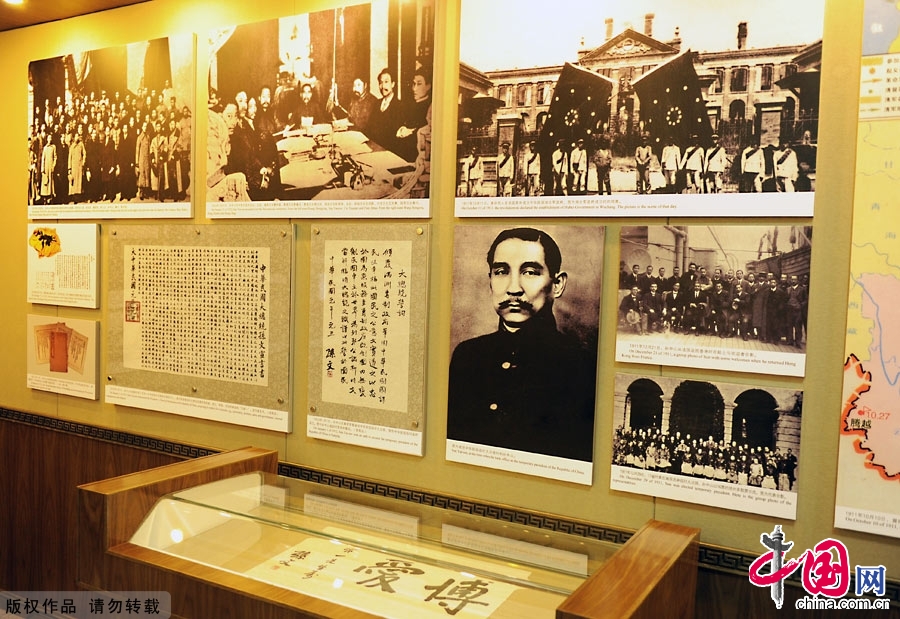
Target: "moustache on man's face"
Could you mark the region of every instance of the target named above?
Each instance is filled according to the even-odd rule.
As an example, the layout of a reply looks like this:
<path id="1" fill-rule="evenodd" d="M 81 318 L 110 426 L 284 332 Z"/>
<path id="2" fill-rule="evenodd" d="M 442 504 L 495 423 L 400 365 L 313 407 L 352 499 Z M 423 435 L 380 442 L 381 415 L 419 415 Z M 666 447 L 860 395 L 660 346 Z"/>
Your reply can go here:
<path id="1" fill-rule="evenodd" d="M 500 302 L 498 306 L 499 309 L 507 309 L 511 307 L 521 310 L 526 310 L 530 311 L 533 310 L 533 305 L 529 302 L 524 300 L 518 299 L 507 299 Z"/>

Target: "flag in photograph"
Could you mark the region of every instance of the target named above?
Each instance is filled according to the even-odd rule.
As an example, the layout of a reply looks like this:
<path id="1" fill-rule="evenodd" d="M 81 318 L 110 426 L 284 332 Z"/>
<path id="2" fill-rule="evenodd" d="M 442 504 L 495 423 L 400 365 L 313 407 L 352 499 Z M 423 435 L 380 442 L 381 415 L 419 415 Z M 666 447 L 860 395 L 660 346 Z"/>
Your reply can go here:
<path id="1" fill-rule="evenodd" d="M 614 82 L 608 78 L 588 70 L 566 63 L 558 79 L 541 135 L 542 148 L 552 148 L 560 138 L 565 140 L 567 146 L 572 146 L 580 138 L 590 145 L 592 136 L 604 132 L 604 126 L 609 120 L 609 100 Z"/>
<path id="2" fill-rule="evenodd" d="M 697 75 L 693 65 L 693 55 L 689 50 L 680 54 L 669 61 L 656 67 L 634 81 L 632 85 L 640 100 L 640 117 L 644 124 L 642 129 L 650 135 L 650 141 L 652 145 L 661 147 L 671 136 L 679 146 L 685 147 L 690 143 L 692 135 L 698 135 L 701 145 L 709 145 L 712 132 L 711 126 Z"/>

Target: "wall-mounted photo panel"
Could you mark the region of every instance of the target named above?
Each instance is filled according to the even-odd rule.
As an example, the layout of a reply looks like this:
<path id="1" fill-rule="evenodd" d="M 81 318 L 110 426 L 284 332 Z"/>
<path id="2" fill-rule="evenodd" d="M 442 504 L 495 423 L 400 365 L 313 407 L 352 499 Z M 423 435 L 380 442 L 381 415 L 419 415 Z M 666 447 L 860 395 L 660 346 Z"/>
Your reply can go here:
<path id="1" fill-rule="evenodd" d="M 110 301 L 107 317 L 108 334 L 106 402 L 282 432 L 291 432 L 290 342 L 294 230 L 291 225 L 222 225 L 116 226 L 109 229 Z"/>
<path id="2" fill-rule="evenodd" d="M 456 216 L 812 216 L 815 189 L 824 8 L 822 0 L 800 0 L 789 5 L 773 0 L 725 4 L 712 8 L 689 0 L 641 0 L 625 3 L 602 0 L 562 0 L 552 5 L 505 0 L 462 0 L 456 168 Z M 498 37 L 498 23 L 507 35 Z"/>
<path id="3" fill-rule="evenodd" d="M 658 376 L 644 376 L 619 373 L 615 379 L 614 424 L 611 470 L 611 489 L 765 515 L 782 519 L 796 519 L 798 466 L 800 462 L 800 436 L 803 395 L 802 390 L 755 386 Z"/>
<path id="4" fill-rule="evenodd" d="M 780 226 L 775 224 L 746 226 L 622 226 L 620 234 L 620 258 L 616 351 L 616 361 L 794 376 L 803 376 L 805 371 L 812 226 Z"/>
<path id="5" fill-rule="evenodd" d="M 429 231 L 428 226 L 411 224 L 368 226 L 335 224 L 314 227 L 312 235 L 309 379 L 307 435 L 311 437 L 414 455 L 423 455 L 425 416 L 425 342 L 427 310 Z"/>
<path id="6" fill-rule="evenodd" d="M 429 213 L 434 39 L 434 7 L 433 0 L 377 1 L 209 31 L 207 38 L 208 51 L 209 117 L 207 144 L 207 216 L 212 218 L 281 217 L 427 217 Z"/>
<path id="7" fill-rule="evenodd" d="M 900 169 L 900 110 L 894 77 L 900 62 L 897 34 L 900 29 L 900 13 L 896 4 L 866 0 L 862 35 L 861 82 L 854 193 L 842 408 L 840 412 L 840 435 L 834 519 L 834 527 L 900 538 L 900 390 L 898 386 L 900 347 L 900 247 L 897 238 L 897 219 L 894 201 L 900 186 L 894 170 Z"/>
<path id="8" fill-rule="evenodd" d="M 29 388 L 93 400 L 97 400 L 99 396 L 99 386 L 98 379 L 99 323 L 95 321 L 28 314 L 27 319 L 27 384 Z"/>
<path id="9" fill-rule="evenodd" d="M 27 302 L 66 306 L 92 308 L 99 308 L 98 270 L 99 230 L 98 224 L 53 224 L 47 225 L 29 224 L 27 239 L 28 265 Z"/>
<path id="10" fill-rule="evenodd" d="M 546 225 L 527 227 L 487 225 L 455 228 L 452 292 L 451 357 L 449 377 L 446 460 L 588 485 L 592 484 L 595 397 L 604 227 Z"/>
<path id="11" fill-rule="evenodd" d="M 75 52 L 58 57 L 34 61 L 29 64 L 29 138 L 28 214 L 31 219 L 84 218 L 191 218 L 192 171 L 191 166 L 195 72 L 194 35 L 186 34 L 93 50 Z"/>

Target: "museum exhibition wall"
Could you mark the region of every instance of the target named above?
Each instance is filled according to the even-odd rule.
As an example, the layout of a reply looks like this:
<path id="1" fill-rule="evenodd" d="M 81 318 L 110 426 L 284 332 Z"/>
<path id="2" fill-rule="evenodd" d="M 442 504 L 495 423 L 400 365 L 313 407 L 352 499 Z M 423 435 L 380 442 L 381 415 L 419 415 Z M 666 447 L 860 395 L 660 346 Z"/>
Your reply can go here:
<path id="1" fill-rule="evenodd" d="M 746 562 L 766 552 L 759 538 L 779 524 L 799 551 L 830 537 L 845 542 L 854 565 L 884 565 L 889 581 L 900 575 L 897 472 L 882 463 L 887 442 L 853 456 L 871 423 L 891 405 L 864 396 L 877 381 L 869 317 L 892 285 L 851 266 L 851 249 L 875 243 L 860 235 L 861 221 L 877 221 L 889 256 L 894 238 L 891 197 L 873 189 L 894 164 L 880 120 L 892 114 L 860 104 L 860 71 L 891 77 L 890 65 L 863 62 L 863 3 L 803 2 L 812 29 L 787 42 L 762 36 L 771 25 L 748 17 L 699 19 L 702 29 L 676 23 L 671 7 L 639 13 L 574 35 L 566 58 L 520 59 L 504 48 L 525 48 L 529 26 L 507 13 L 478 12 L 469 0 L 346 4 L 321 0 L 254 2 L 156 1 L 0 34 L 0 73 L 6 77 L 0 152 L 3 354 L 0 358 L 0 435 L 16 420 L 49 419 L 218 452 L 248 446 L 276 450 L 284 469 L 326 480 L 352 480 L 540 513 L 550 522 L 584 522 L 634 532 L 650 518 L 699 528 L 708 563 L 746 573 Z M 788 315 L 792 273 L 808 292 L 794 325 L 773 336 L 729 304 L 700 323 L 628 312 L 630 275 L 656 272 L 661 311 L 674 286 L 664 276 L 691 263 L 708 268 L 711 294 L 737 271 L 784 274 L 782 315 Z M 115 141 L 146 139 L 155 159 L 143 180 L 138 160 L 123 158 L 106 167 L 129 171 L 121 186 L 106 185 L 103 175 L 75 188 L 65 174 L 66 197 L 41 178 L 53 127 L 56 95 L 75 118 L 99 106 L 133 127 L 130 133 L 102 123 Z M 532 403 L 566 412 L 566 425 L 518 417 L 498 429 L 470 414 L 481 396 L 507 377 L 486 367 L 503 344 L 485 339 L 532 313 L 556 325 L 546 349 L 530 352 L 555 358 L 552 370 L 529 379 Z M 484 260 L 493 240 L 511 228 L 539 229 L 560 247 L 546 308 L 490 300 L 505 270 Z M 385 136 L 361 118 L 353 82 L 380 96 L 385 66 L 401 100 L 422 100 L 416 125 Z M 795 160 L 797 171 L 768 174 L 772 192 L 738 173 L 694 176 L 691 161 L 703 146 L 709 158 L 727 150 L 729 170 L 758 153 L 775 169 L 814 151 L 812 166 Z M 235 117 L 246 118 L 240 92 L 249 94 L 257 126 L 271 115 L 273 140 L 254 149 L 255 164 L 236 174 Z M 681 174 L 666 175 L 667 129 L 690 119 L 679 153 Z M 771 483 L 738 483 L 741 462 L 772 461 Z M 693 103 L 666 103 L 667 78 L 697 88 Z M 637 464 L 628 443 L 654 443 L 653 462 Z M 127 112 L 159 81 L 143 121 Z M 510 270 L 503 249 L 530 242 L 512 235 L 490 252 Z M 102 137 L 78 136 L 73 124 L 65 156 Z M 648 59 L 626 79 L 620 69 L 638 54 Z M 727 42 L 706 42 L 701 33 L 728 31 Z M 551 162 L 565 156 L 569 175 L 554 174 Z M 563 337 L 580 341 L 580 357 L 565 346 Z M 678 280 L 684 295 L 700 275 Z M 602 196 L 604 168 L 614 191 Z M 845 408 L 845 387 L 860 397 Z M 600 153 L 611 148 L 612 174 Z M 377 105 L 366 112 L 387 123 Z"/>

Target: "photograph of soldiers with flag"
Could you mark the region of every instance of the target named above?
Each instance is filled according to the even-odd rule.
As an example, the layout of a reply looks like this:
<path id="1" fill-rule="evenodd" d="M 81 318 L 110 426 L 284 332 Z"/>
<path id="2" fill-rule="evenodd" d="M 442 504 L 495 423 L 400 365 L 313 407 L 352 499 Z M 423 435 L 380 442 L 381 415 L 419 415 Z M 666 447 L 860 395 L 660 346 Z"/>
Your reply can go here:
<path id="1" fill-rule="evenodd" d="M 802 0 L 787 7 L 769 0 L 711 10 L 686 1 L 636 0 L 627 6 L 606 1 L 561 0 L 553 10 L 505 0 L 488 3 L 462 0 L 458 113 L 456 212 L 458 216 L 514 215 L 654 215 L 740 215 L 812 216 L 817 153 L 823 14 L 822 2 Z M 726 206 L 713 198 L 718 193 L 733 194 Z M 497 23 L 510 35 L 498 45 Z"/>

